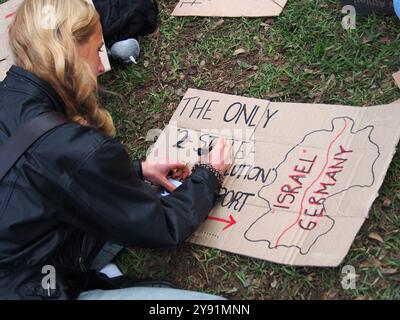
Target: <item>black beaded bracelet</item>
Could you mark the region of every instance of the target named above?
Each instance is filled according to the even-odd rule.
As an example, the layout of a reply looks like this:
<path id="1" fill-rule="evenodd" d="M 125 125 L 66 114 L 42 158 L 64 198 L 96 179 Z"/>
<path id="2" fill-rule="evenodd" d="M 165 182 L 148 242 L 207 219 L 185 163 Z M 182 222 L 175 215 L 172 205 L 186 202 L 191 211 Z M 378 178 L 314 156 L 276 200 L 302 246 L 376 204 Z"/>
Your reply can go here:
<path id="1" fill-rule="evenodd" d="M 198 162 L 193 166 L 192 171 L 193 173 L 198 167 L 202 167 L 207 169 L 213 173 L 217 179 L 220 186 L 222 186 L 222 185 L 224 181 L 224 175 L 216 169 L 211 165 L 207 163 Z"/>

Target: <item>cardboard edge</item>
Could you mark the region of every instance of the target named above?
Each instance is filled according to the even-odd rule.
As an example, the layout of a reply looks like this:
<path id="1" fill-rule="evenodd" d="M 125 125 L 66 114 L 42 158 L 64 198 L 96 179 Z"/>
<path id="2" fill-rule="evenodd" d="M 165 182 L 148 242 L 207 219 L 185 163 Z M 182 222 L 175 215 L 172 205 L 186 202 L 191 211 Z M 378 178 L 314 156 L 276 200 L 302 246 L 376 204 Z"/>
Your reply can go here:
<path id="1" fill-rule="evenodd" d="M 283 6 L 279 3 L 273 0 L 269 2 L 272 3 L 276 5 L 276 7 L 274 7 L 278 10 L 274 13 L 266 15 L 267 14 L 260 14 L 244 15 L 226 14 L 218 15 L 202 14 L 186 13 L 188 14 L 183 13 L 179 13 L 179 11 L 178 6 L 180 2 L 179 0 L 171 14 L 171 16 L 178 17 L 197 17 L 195 16 L 202 17 L 217 17 L 224 18 L 222 17 L 231 18 L 242 18 L 246 17 L 251 18 L 272 17 L 275 17 L 280 16 L 284 9 L 287 3 L 287 1 L 286 0 Z"/>

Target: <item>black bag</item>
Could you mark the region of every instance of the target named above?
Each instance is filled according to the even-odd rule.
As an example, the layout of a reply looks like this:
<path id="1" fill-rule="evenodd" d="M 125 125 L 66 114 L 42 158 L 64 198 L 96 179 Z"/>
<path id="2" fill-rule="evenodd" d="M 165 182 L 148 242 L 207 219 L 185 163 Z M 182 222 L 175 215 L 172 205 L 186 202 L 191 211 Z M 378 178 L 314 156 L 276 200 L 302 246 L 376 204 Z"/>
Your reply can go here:
<path id="1" fill-rule="evenodd" d="M 154 32 L 157 28 L 158 8 L 157 4 L 155 0 L 93 0 L 94 4 L 101 18 L 101 22 L 103 29 L 103 33 L 106 45 L 109 48 L 116 42 L 132 38 L 138 39 L 140 37 Z"/>

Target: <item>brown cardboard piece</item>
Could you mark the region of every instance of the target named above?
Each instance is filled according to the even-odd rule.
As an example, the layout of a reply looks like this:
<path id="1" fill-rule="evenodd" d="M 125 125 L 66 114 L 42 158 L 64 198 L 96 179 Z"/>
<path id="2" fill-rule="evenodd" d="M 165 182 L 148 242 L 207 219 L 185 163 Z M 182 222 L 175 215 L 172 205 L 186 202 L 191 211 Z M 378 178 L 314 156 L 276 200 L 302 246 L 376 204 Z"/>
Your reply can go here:
<path id="1" fill-rule="evenodd" d="M 0 5 L 0 37 L 2 45 L 0 47 L 0 81 L 2 81 L 6 75 L 6 74 L 9 69 L 13 64 L 13 58 L 11 50 L 9 46 L 8 28 L 12 20 L 14 13 L 22 2 L 24 0 L 8 0 L 8 1 Z M 106 72 L 111 70 L 110 64 L 104 45 L 101 55 L 101 59 L 105 68 Z M 92 2 L 91 0 L 87 1 Z"/>
<path id="2" fill-rule="evenodd" d="M 172 160 L 193 163 L 207 153 L 208 147 L 217 136 L 224 136 L 233 147 L 234 162 L 224 183 L 221 202 L 210 213 L 208 218 L 189 240 L 193 243 L 284 264 L 310 266 L 338 266 L 346 255 L 357 233 L 368 216 L 369 209 L 377 196 L 393 156 L 400 137 L 400 103 L 385 106 L 361 107 L 291 103 L 278 103 L 205 91 L 189 89 L 163 133 L 151 149 L 147 158 L 160 161 L 167 157 Z"/>
<path id="3" fill-rule="evenodd" d="M 395 73 L 394 72 L 393 77 L 395 82 L 398 88 L 400 88 L 400 71 L 399 71 Z"/>
<path id="4" fill-rule="evenodd" d="M 283 10 L 283 9 L 286 4 L 287 0 L 249 0 L 245 1 L 241 0 L 229 0 L 228 4 L 226 0 L 180 0 L 172 14 L 174 16 L 207 16 L 230 17 L 239 17 L 243 16 L 250 17 L 268 17 L 279 16 Z"/>

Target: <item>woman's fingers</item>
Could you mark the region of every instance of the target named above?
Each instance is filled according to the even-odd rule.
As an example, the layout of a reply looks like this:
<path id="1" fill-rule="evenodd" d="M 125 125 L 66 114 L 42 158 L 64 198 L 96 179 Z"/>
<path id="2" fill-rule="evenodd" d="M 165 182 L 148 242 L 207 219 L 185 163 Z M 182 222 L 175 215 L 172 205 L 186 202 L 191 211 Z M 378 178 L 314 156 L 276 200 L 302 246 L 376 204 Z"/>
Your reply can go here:
<path id="1" fill-rule="evenodd" d="M 175 163 L 177 164 L 173 164 L 169 165 L 170 175 L 173 179 L 179 179 L 183 180 L 187 178 L 189 174 L 189 169 L 186 164 L 180 163 Z"/>
<path id="2" fill-rule="evenodd" d="M 220 172 L 224 172 L 229 168 L 232 161 L 231 156 L 231 146 L 225 144 L 225 139 L 223 138 L 219 138 L 216 142 L 209 156 L 209 163 L 214 166 L 214 168 L 220 171 Z"/>
<path id="3" fill-rule="evenodd" d="M 190 170 L 189 170 L 188 166 L 185 166 L 183 170 L 182 176 L 181 179 L 183 180 L 187 179 L 190 174 Z"/>
<path id="4" fill-rule="evenodd" d="M 172 173 L 171 177 L 174 179 L 179 179 L 182 175 L 182 169 L 176 169 L 176 171 Z"/>

